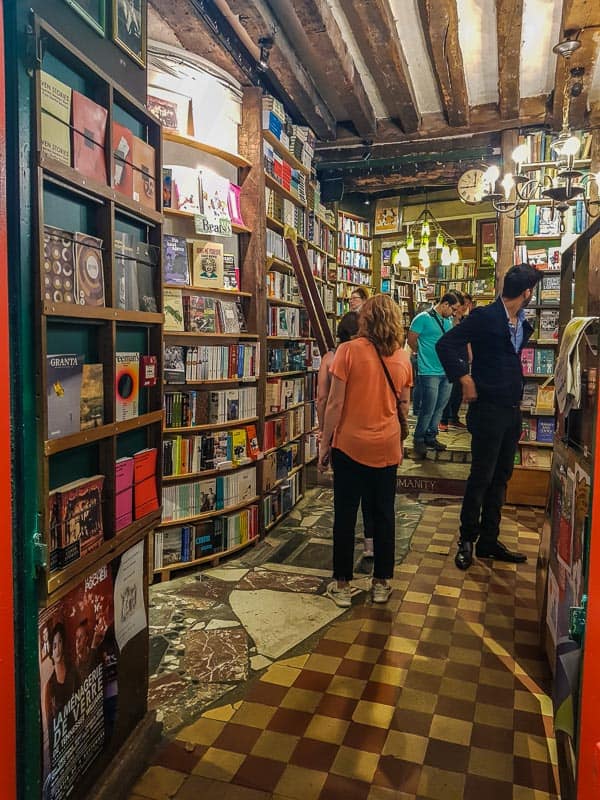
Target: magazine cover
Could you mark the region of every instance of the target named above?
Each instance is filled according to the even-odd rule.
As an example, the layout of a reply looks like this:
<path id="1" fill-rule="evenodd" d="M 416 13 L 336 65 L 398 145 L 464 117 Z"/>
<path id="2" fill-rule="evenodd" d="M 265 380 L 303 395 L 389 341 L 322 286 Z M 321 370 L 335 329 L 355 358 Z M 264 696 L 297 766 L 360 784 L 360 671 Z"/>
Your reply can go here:
<path id="1" fill-rule="evenodd" d="M 62 230 L 45 224 L 44 229 L 43 278 L 43 292 L 45 301 L 57 303 L 62 302 L 75 303 L 75 279 L 73 233 Z"/>
<path id="2" fill-rule="evenodd" d="M 102 250 L 102 240 L 76 231 L 74 238 L 75 244 L 76 286 L 76 302 L 81 305 L 105 306 L 104 281 Z"/>
<path id="3" fill-rule="evenodd" d="M 130 198 L 133 194 L 133 179 L 132 160 L 133 134 L 129 128 L 116 122 L 112 123 L 114 155 L 114 164 L 113 168 L 114 188 Z"/>
<path id="4" fill-rule="evenodd" d="M 60 535 L 59 550 L 59 566 L 63 567 L 96 549 L 104 540 L 102 512 L 102 495 L 104 483 L 104 475 L 96 475 L 89 478 L 83 478 L 60 487 L 56 490 L 57 498 Z"/>
<path id="5" fill-rule="evenodd" d="M 73 147 L 73 166 L 81 173 L 103 184 L 107 183 L 106 163 L 104 150 L 107 118 L 107 109 L 99 105 L 81 93 L 73 90 L 72 95 Z"/>
<path id="6" fill-rule="evenodd" d="M 98 427 L 103 425 L 104 415 L 103 368 L 103 364 L 83 364 L 82 381 L 80 393 L 80 426 L 81 430 L 86 430 Z"/>
<path id="7" fill-rule="evenodd" d="M 116 307 L 126 310 L 139 310 L 139 294 L 137 280 L 137 272 L 135 256 L 135 243 L 131 234 L 120 231 L 115 231 L 114 237 L 116 297 L 115 301 Z"/>
<path id="8" fill-rule="evenodd" d="M 44 800 L 64 800 L 72 795 L 75 785 L 110 741 L 117 711 L 119 650 L 115 639 L 113 585 L 110 565 L 105 565 L 85 579 L 61 599 L 40 613 L 38 622 L 39 642 L 40 702 L 42 727 L 42 775 Z"/>
<path id="9" fill-rule="evenodd" d="M 80 403 L 84 356 L 75 354 L 55 354 L 46 356 L 47 415 L 47 439 L 59 438 L 80 431 Z"/>
<path id="10" fill-rule="evenodd" d="M 156 173 L 155 169 L 156 157 L 155 149 L 150 145 L 138 137 L 133 136 L 132 158 L 133 168 L 133 200 L 152 210 L 156 210 Z"/>
<path id="11" fill-rule="evenodd" d="M 119 422 L 137 417 L 139 413 L 139 352 L 116 352 L 116 361 L 115 391 L 116 403 L 116 412 L 115 421 Z"/>

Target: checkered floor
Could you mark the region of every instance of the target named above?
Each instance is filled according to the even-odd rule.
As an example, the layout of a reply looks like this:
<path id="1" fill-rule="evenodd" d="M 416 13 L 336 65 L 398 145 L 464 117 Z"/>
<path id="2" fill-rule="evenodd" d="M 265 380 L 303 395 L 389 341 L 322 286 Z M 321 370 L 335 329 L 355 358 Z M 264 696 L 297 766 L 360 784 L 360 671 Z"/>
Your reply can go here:
<path id="1" fill-rule="evenodd" d="M 459 508 L 457 504 L 427 507 L 406 561 L 396 569 L 393 597 L 384 608 L 367 603 L 353 608 L 325 632 L 311 652 L 273 664 L 249 686 L 243 701 L 210 709 L 163 747 L 133 790 L 130 800 L 198 800 L 263 800 L 267 798 L 364 800 L 482 800 L 557 800 L 557 761 L 552 725 L 548 669 L 538 645 L 538 617 L 535 592 L 535 567 L 541 514 L 531 509 L 506 509 L 501 540 L 529 554 L 528 564 L 518 566 L 480 561 L 464 574 L 452 564 Z"/>

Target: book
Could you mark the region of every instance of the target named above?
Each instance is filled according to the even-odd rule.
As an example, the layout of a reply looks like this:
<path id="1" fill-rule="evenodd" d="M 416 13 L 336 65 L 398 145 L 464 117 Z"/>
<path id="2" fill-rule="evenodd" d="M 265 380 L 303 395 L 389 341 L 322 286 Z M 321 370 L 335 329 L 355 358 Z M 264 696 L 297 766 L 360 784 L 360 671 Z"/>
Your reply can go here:
<path id="1" fill-rule="evenodd" d="M 157 247 L 145 242 L 139 242 L 136 247 L 136 258 L 135 262 L 137 287 L 138 291 L 138 307 L 140 311 L 151 313 L 156 313 L 158 310 L 155 291 L 155 287 L 156 271 L 158 264 L 159 251 Z"/>
<path id="2" fill-rule="evenodd" d="M 139 352 L 116 352 L 116 361 L 115 389 L 116 409 L 115 421 L 119 422 L 137 417 L 139 413 Z"/>
<path id="3" fill-rule="evenodd" d="M 521 448 L 521 462 L 523 467 L 550 468 L 552 459 L 552 450 L 549 448 L 541 448 L 533 446 L 529 446 L 523 445 Z"/>
<path id="4" fill-rule="evenodd" d="M 534 406 L 537 412 L 554 412 L 555 402 L 555 390 L 554 386 L 538 386 L 537 389 L 536 398 Z"/>
<path id="5" fill-rule="evenodd" d="M 114 238 L 115 264 L 115 286 L 116 294 L 115 301 L 116 307 L 128 310 L 139 310 L 139 293 L 137 279 L 137 270 L 135 254 L 136 247 L 131 234 L 120 231 L 115 231 Z"/>
<path id="6" fill-rule="evenodd" d="M 75 279 L 76 301 L 79 305 L 105 306 L 104 280 L 102 250 L 102 239 L 85 234 L 76 231 L 74 238 Z"/>
<path id="7" fill-rule="evenodd" d="M 190 124 L 190 116 L 191 98 L 178 92 L 151 85 L 148 88 L 147 107 L 159 119 L 165 128 L 178 132 L 183 135 L 193 136 L 193 128 Z"/>
<path id="8" fill-rule="evenodd" d="M 165 381 L 171 383 L 185 383 L 185 347 L 173 345 L 165 345 L 164 350 L 163 376 Z"/>
<path id="9" fill-rule="evenodd" d="M 167 167 L 171 170 L 172 186 L 172 192 L 171 207 L 177 210 L 192 213 L 200 213 L 201 209 L 201 201 L 200 172 L 189 167 L 174 165 Z"/>
<path id="10" fill-rule="evenodd" d="M 524 383 L 523 396 L 521 402 L 521 409 L 532 409 L 535 407 L 537 399 L 538 386 L 537 382 L 528 381 Z"/>
<path id="11" fill-rule="evenodd" d="M 538 421 L 537 428 L 536 441 L 543 443 L 553 443 L 554 439 L 554 434 L 555 424 L 553 418 L 539 418 Z"/>
<path id="12" fill-rule="evenodd" d="M 179 131 L 178 113 L 178 104 L 174 101 L 166 98 L 158 97 L 148 92 L 147 99 L 147 107 L 149 112 L 153 114 L 165 129 L 175 131 Z"/>
<path id="13" fill-rule="evenodd" d="M 247 436 L 245 428 L 233 429 L 231 433 L 232 444 L 231 445 L 233 465 L 239 465 L 248 460 L 246 450 Z"/>
<path id="14" fill-rule="evenodd" d="M 80 431 L 80 409 L 84 356 L 75 354 L 55 354 L 46 356 L 47 415 L 47 439 L 60 438 Z"/>
<path id="15" fill-rule="evenodd" d="M 533 327 L 533 332 L 531 336 L 531 340 L 537 340 L 539 333 L 539 321 L 537 311 L 537 309 L 533 308 L 526 307 L 524 310 L 524 319 Z"/>
<path id="16" fill-rule="evenodd" d="M 62 568 L 98 548 L 104 539 L 102 512 L 102 496 L 104 480 L 103 474 L 81 479 L 59 487 L 56 491 L 58 499 L 59 541 L 59 567 Z"/>
<path id="17" fill-rule="evenodd" d="M 144 388 L 150 387 L 156 385 L 158 376 L 157 372 L 158 366 L 157 357 L 154 355 L 142 355 L 140 358 L 140 385 Z"/>
<path id="18" fill-rule="evenodd" d="M 41 70 L 40 75 L 41 97 L 41 149 L 44 156 L 71 167 L 71 134 L 69 125 L 71 114 L 72 90 L 73 89 L 45 71 Z"/>
<path id="19" fill-rule="evenodd" d="M 180 289 L 166 288 L 163 291 L 163 300 L 165 321 L 164 322 L 164 330 L 171 331 L 185 331 L 184 320 L 184 313 L 183 308 L 182 293 Z"/>
<path id="20" fill-rule="evenodd" d="M 530 375 L 535 373 L 534 365 L 535 357 L 535 352 L 534 348 L 526 347 L 521 350 L 521 362 L 523 370 L 523 375 Z"/>
<path id="21" fill-rule="evenodd" d="M 527 260 L 530 265 L 540 271 L 544 271 L 548 269 L 547 251 L 546 248 L 537 248 L 533 249 L 528 249 L 527 254 Z"/>
<path id="22" fill-rule="evenodd" d="M 247 454 L 251 459 L 256 460 L 260 453 L 260 449 L 257 436 L 256 425 L 252 424 L 245 427 L 247 440 L 246 447 Z"/>
<path id="23" fill-rule="evenodd" d="M 105 150 L 105 139 L 108 110 L 74 89 L 72 95 L 73 151 L 73 165 L 80 173 L 101 183 L 107 184 L 107 177 Z"/>
<path id="24" fill-rule="evenodd" d="M 43 295 L 45 301 L 57 303 L 75 303 L 75 279 L 73 234 L 52 226 L 44 225 L 43 276 Z"/>
<path id="25" fill-rule="evenodd" d="M 210 170 L 204 170 L 201 177 L 202 199 L 202 206 L 201 211 L 206 218 L 210 227 L 216 226 L 218 230 L 220 220 L 231 220 L 228 204 L 228 199 L 230 183 L 228 179 L 216 174 Z"/>
<path id="26" fill-rule="evenodd" d="M 157 448 L 147 448 L 134 453 L 134 518 L 137 520 L 159 508 L 156 480 Z"/>
<path id="27" fill-rule="evenodd" d="M 185 237 L 174 236 L 170 235 L 164 235 L 163 240 L 164 280 L 167 283 L 185 285 L 189 285 L 190 281 L 190 277 L 188 253 L 188 245 Z"/>
<path id="28" fill-rule="evenodd" d="M 558 302 L 560 299 L 560 275 L 544 275 L 540 285 L 539 296 L 540 304 Z"/>
<path id="29" fill-rule="evenodd" d="M 172 184 L 172 168 L 162 168 L 162 196 L 163 208 L 171 208 L 172 206 L 173 193 Z"/>
<path id="30" fill-rule="evenodd" d="M 240 283 L 239 282 L 239 270 L 236 266 L 235 256 L 231 254 L 223 254 L 223 288 L 231 290 L 239 290 Z"/>
<path id="31" fill-rule="evenodd" d="M 559 332 L 559 313 L 558 309 L 542 309 L 540 312 L 539 337 L 538 336 L 540 342 L 549 341 L 557 341 Z"/>
<path id="32" fill-rule="evenodd" d="M 187 305 L 186 324 L 186 330 L 199 333 L 216 333 L 215 300 L 212 298 L 192 295 L 184 298 L 185 303 L 184 310 Z"/>
<path id="33" fill-rule="evenodd" d="M 531 230 L 527 232 L 530 234 L 536 233 L 540 235 L 560 237 L 560 214 L 549 206 L 536 207 L 537 226 L 537 230 Z M 535 208 L 533 205 L 529 208 Z"/>
<path id="34" fill-rule="evenodd" d="M 548 270 L 560 270 L 561 266 L 561 248 L 558 246 L 552 246 L 548 248 L 547 258 L 548 266 Z"/>
<path id="35" fill-rule="evenodd" d="M 241 191 L 241 187 L 230 182 L 229 186 L 227 199 L 229 216 L 232 223 L 241 226 L 245 226 L 245 224 L 242 216 L 240 199 Z"/>
<path id="36" fill-rule="evenodd" d="M 539 347 L 535 349 L 534 370 L 535 374 L 544 375 L 551 375 L 554 373 L 555 353 L 554 348 L 547 348 Z"/>
<path id="37" fill-rule="evenodd" d="M 217 304 L 218 310 L 220 332 L 225 333 L 240 333 L 240 322 L 238 314 L 238 307 L 235 300 L 219 300 Z"/>
<path id="38" fill-rule="evenodd" d="M 133 184 L 132 199 L 151 210 L 156 210 L 156 158 L 155 149 L 149 144 L 138 137 L 133 135 L 132 141 Z"/>
<path id="39" fill-rule="evenodd" d="M 115 533 L 121 530 L 133 522 L 133 492 L 134 458 L 129 456 L 118 459 L 115 464 Z"/>
<path id="40" fill-rule="evenodd" d="M 522 420 L 522 428 L 521 432 L 520 441 L 536 441 L 537 425 L 537 419 L 534 417 L 524 417 Z"/>
<path id="41" fill-rule="evenodd" d="M 103 375 L 103 364 L 83 364 L 82 373 L 82 379 L 80 391 L 80 429 L 85 430 L 92 429 L 103 425 L 104 419 L 104 398 Z"/>
<path id="42" fill-rule="evenodd" d="M 128 197 L 133 197 L 133 171 L 132 164 L 133 134 L 129 128 L 116 122 L 112 122 L 113 144 L 113 184 L 115 189 Z"/>
<path id="43" fill-rule="evenodd" d="M 195 287 L 218 288 L 223 288 L 223 272 L 224 268 L 223 249 L 223 244 L 209 241 L 195 240 L 192 245 L 193 261 L 193 284 Z"/>
<path id="44" fill-rule="evenodd" d="M 59 568 L 59 563 L 60 531 L 59 508 L 58 502 L 60 494 L 56 491 L 50 491 L 48 498 L 48 526 L 49 534 L 48 538 L 49 544 L 49 555 L 50 571 L 52 572 Z"/>

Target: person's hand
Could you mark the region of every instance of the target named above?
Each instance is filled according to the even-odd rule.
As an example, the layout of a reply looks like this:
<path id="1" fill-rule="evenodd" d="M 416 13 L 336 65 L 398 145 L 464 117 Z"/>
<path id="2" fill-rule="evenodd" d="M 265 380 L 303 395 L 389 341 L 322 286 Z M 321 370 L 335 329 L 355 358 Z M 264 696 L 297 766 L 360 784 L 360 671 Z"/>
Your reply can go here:
<path id="1" fill-rule="evenodd" d="M 321 443 L 319 450 L 318 468 L 319 472 L 324 473 L 329 469 L 330 463 L 330 458 L 331 448 L 325 446 Z"/>
<path id="2" fill-rule="evenodd" d="M 470 404 L 477 400 L 478 398 L 475 382 L 470 375 L 461 376 L 462 394 L 463 402 Z"/>

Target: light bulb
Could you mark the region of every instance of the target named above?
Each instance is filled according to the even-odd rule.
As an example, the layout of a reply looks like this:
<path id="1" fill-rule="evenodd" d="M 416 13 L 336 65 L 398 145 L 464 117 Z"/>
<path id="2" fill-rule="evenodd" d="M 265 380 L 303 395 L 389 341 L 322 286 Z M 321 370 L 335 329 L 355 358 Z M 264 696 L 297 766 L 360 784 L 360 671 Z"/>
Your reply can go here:
<path id="1" fill-rule="evenodd" d="M 421 237 L 429 237 L 430 232 L 430 228 L 429 224 L 427 220 L 425 220 L 422 224 L 421 233 Z"/>
<path id="2" fill-rule="evenodd" d="M 500 174 L 499 168 L 495 165 L 491 165 L 485 172 L 483 177 L 484 185 L 484 194 L 491 194 L 495 193 L 495 185 L 498 178 Z"/>
<path id="3" fill-rule="evenodd" d="M 436 239 L 436 249 L 442 249 L 444 246 L 444 238 L 442 233 L 438 232 Z"/>
<path id="4" fill-rule="evenodd" d="M 421 266 L 427 270 L 430 266 L 430 261 L 428 249 L 422 248 L 419 252 L 419 258 Z"/>
<path id="5" fill-rule="evenodd" d="M 512 173 L 506 173 L 506 174 L 501 182 L 502 187 L 503 187 L 506 200 L 509 200 L 510 194 L 515 184 L 513 178 Z"/>
<path id="6" fill-rule="evenodd" d="M 562 153 L 567 156 L 575 157 L 579 151 L 581 144 L 579 139 L 575 136 L 571 136 L 566 140 L 562 146 Z"/>
<path id="7" fill-rule="evenodd" d="M 450 254 L 450 258 L 451 264 L 455 265 L 459 263 L 460 257 L 457 247 L 455 247 L 457 246 L 453 247 Z"/>
<path id="8" fill-rule="evenodd" d="M 410 257 L 405 247 L 402 247 L 399 252 L 400 258 L 400 266 L 404 268 L 410 267 Z"/>
<path id="9" fill-rule="evenodd" d="M 441 256 L 441 262 L 442 266 L 448 266 L 451 262 L 451 258 L 450 249 L 448 245 L 444 245 L 442 249 Z"/>
<path id="10" fill-rule="evenodd" d="M 518 174 L 520 172 L 520 168 L 522 163 L 526 163 L 529 157 L 529 150 L 526 144 L 522 144 L 515 148 L 512 154 L 512 158 L 516 165 Z"/>
<path id="11" fill-rule="evenodd" d="M 406 244 L 406 249 L 409 250 L 413 250 L 415 246 L 414 236 L 412 232 L 407 235 Z"/>

